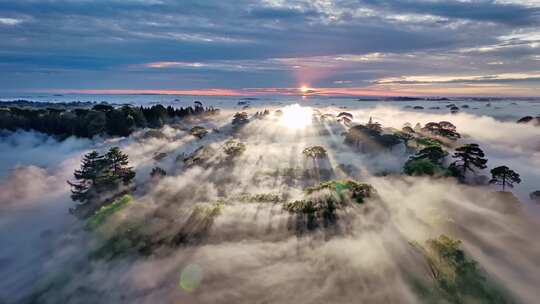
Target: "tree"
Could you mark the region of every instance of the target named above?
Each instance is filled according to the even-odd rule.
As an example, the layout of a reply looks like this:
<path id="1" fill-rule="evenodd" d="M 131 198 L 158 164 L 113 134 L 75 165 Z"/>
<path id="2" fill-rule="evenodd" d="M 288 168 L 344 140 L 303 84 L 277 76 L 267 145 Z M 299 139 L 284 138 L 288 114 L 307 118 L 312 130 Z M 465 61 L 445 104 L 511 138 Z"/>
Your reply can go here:
<path id="1" fill-rule="evenodd" d="M 201 139 L 208 134 L 208 130 L 204 127 L 200 126 L 195 126 L 190 130 L 190 134 L 200 139 Z"/>
<path id="2" fill-rule="evenodd" d="M 415 132 L 413 128 L 409 126 L 404 126 L 402 129 L 403 132 L 406 133 L 410 134 L 414 134 Z"/>
<path id="3" fill-rule="evenodd" d="M 238 126 L 246 124 L 249 122 L 248 115 L 246 112 L 237 112 L 233 117 L 232 124 Z"/>
<path id="4" fill-rule="evenodd" d="M 75 182 L 69 181 L 67 182 L 71 187 L 71 197 L 73 201 L 78 201 L 84 204 L 94 199 L 103 182 L 103 172 L 106 167 L 106 162 L 103 156 L 96 151 L 93 151 L 84 155 L 83 158 L 80 169 L 74 171 Z"/>
<path id="5" fill-rule="evenodd" d="M 513 183 L 521 183 L 520 175 L 506 166 L 499 166 L 491 170 L 492 179 L 488 182 L 491 184 L 501 185 L 504 192 L 507 186 L 513 189 Z"/>
<path id="6" fill-rule="evenodd" d="M 485 157 L 484 152 L 479 148 L 478 144 L 468 144 L 463 146 L 456 149 L 456 151 L 452 157 L 457 159 L 452 165 L 452 170 L 457 169 L 460 173 L 462 178 L 465 177 L 467 171 L 475 172 L 474 168 L 480 169 L 484 169 L 487 167 L 486 164 L 488 161 Z"/>
<path id="7" fill-rule="evenodd" d="M 368 123 L 366 125 L 367 128 L 373 130 L 378 133 L 380 133 L 382 132 L 382 128 L 381 124 L 377 122 L 373 122 L 372 116 L 371 118 L 370 116 Z"/>
<path id="8" fill-rule="evenodd" d="M 352 120 L 353 119 L 353 115 L 351 113 L 347 112 L 342 112 L 338 114 L 337 117 L 340 118 L 346 117 L 350 119 L 348 120 Z"/>
<path id="9" fill-rule="evenodd" d="M 165 170 L 160 167 L 154 167 L 151 172 L 150 174 L 151 178 L 158 179 L 165 177 L 167 174 Z"/>
<path id="10" fill-rule="evenodd" d="M 115 109 L 111 111 L 107 112 L 107 121 L 106 126 L 108 134 L 114 136 L 128 136 L 134 131 L 135 127 L 135 120 L 132 116 L 127 113 L 125 108 L 120 109 Z"/>
<path id="11" fill-rule="evenodd" d="M 81 169 L 75 170 L 74 175 L 76 181 L 67 183 L 71 186 L 72 200 L 82 202 L 74 208 L 70 208 L 70 212 L 81 218 L 85 218 L 91 215 L 97 210 L 105 204 L 104 199 L 110 199 L 110 195 L 114 196 L 118 194 L 119 186 L 123 185 L 127 186 L 135 176 L 135 172 L 128 165 L 128 156 L 121 152 L 118 147 L 112 147 L 105 155 L 101 155 L 97 152 L 93 151 L 85 155 L 82 160 Z"/>
<path id="12" fill-rule="evenodd" d="M 411 158 L 405 163 L 404 168 L 404 173 L 411 176 L 421 176 L 426 175 L 433 176 L 438 172 L 442 172 L 442 169 L 436 164 L 432 162 L 427 158 L 417 159 L 413 159 Z"/>
<path id="13" fill-rule="evenodd" d="M 341 121 L 346 125 L 350 125 L 353 119 L 353 115 L 351 113 L 347 112 L 343 112 L 339 113 L 337 117 L 338 117 L 339 121 Z"/>
<path id="14" fill-rule="evenodd" d="M 112 147 L 105 156 L 106 161 L 107 165 L 109 181 L 111 187 L 117 187 L 121 181 L 124 185 L 128 185 L 132 180 L 135 176 L 135 173 L 129 165 L 128 156 L 121 151 L 118 147 Z"/>
<path id="15" fill-rule="evenodd" d="M 399 136 L 392 134 L 384 134 L 382 135 L 381 135 L 376 138 L 377 142 L 378 143 L 382 146 L 390 150 L 395 146 L 401 143 L 403 143 L 402 142 Z"/>
<path id="16" fill-rule="evenodd" d="M 416 155 L 415 155 L 410 158 L 416 160 L 423 159 L 427 159 L 433 163 L 436 164 L 440 164 L 443 158 L 447 156 L 448 154 L 447 152 L 443 150 L 440 146 L 429 146 L 417 152 Z"/>
<path id="17" fill-rule="evenodd" d="M 231 158 L 239 156 L 244 153 L 245 149 L 246 151 L 246 146 L 242 143 L 238 141 L 234 140 L 229 140 L 224 144 L 223 149 L 224 153 Z"/>
<path id="18" fill-rule="evenodd" d="M 358 149 L 362 142 L 373 143 L 375 139 L 380 136 L 380 132 L 375 129 L 369 128 L 363 125 L 358 125 L 351 127 L 345 135 L 345 143 L 353 146 Z"/>
<path id="19" fill-rule="evenodd" d="M 460 134 L 456 132 L 456 126 L 451 123 L 447 121 L 442 121 L 440 122 L 430 122 L 426 124 L 422 130 L 424 132 L 429 133 L 433 135 L 447 138 L 451 140 L 456 140 L 462 136 Z"/>
<path id="20" fill-rule="evenodd" d="M 321 146 L 314 146 L 306 148 L 305 148 L 302 153 L 307 157 L 312 159 L 314 167 L 315 172 L 317 176 L 317 179 L 320 180 L 319 171 L 319 160 L 327 157 L 327 153 L 325 149 Z"/>

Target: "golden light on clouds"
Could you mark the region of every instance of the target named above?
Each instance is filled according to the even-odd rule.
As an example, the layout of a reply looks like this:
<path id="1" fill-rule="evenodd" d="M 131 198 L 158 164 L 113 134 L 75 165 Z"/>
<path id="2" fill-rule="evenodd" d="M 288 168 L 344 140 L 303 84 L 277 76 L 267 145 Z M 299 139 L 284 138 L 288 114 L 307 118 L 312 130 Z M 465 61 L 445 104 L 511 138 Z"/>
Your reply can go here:
<path id="1" fill-rule="evenodd" d="M 303 107 L 298 104 L 294 104 L 284 107 L 282 110 L 283 113 L 279 120 L 280 124 L 290 129 L 302 129 L 308 126 L 312 123 L 312 116 L 313 112 L 312 108 L 308 107 Z"/>

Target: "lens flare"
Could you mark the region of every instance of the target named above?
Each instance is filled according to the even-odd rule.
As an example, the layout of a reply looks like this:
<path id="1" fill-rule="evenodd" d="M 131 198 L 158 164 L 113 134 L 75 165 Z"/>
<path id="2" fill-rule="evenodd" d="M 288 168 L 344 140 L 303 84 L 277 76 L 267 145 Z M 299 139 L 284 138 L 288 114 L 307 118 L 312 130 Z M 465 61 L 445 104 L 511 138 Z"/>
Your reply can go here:
<path id="1" fill-rule="evenodd" d="M 312 108 L 308 107 L 303 107 L 298 104 L 295 104 L 284 107 L 282 110 L 283 115 L 281 116 L 279 121 L 281 125 L 291 129 L 302 129 L 306 127 L 312 123 L 312 112 L 313 114 Z"/>
<path id="2" fill-rule="evenodd" d="M 202 269 L 199 265 L 195 264 L 190 264 L 185 267 L 182 271 L 180 276 L 179 287 L 188 292 L 192 292 L 199 287 L 202 279 L 203 274 L 202 273 Z"/>

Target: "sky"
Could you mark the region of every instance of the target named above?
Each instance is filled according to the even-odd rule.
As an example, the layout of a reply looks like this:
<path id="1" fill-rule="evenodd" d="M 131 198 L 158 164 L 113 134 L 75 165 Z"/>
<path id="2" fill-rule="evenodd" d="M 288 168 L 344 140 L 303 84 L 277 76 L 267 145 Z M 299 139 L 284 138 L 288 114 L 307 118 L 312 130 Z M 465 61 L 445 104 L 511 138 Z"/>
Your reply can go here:
<path id="1" fill-rule="evenodd" d="M 300 87 L 312 88 L 311 92 L 323 95 L 359 95 L 508 96 L 540 96 L 540 0 L 449 0 L 445 1 L 429 0 L 260 0 L 181 0 L 0 0 L 0 92 L 111 93 L 163 93 L 213 95 L 301 94 Z"/>

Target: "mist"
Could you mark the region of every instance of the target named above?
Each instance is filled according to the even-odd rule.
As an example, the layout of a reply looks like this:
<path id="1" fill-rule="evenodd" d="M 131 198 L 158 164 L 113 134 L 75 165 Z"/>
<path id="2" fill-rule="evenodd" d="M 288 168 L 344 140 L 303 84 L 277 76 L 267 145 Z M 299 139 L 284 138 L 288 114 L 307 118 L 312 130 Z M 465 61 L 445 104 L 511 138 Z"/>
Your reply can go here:
<path id="1" fill-rule="evenodd" d="M 429 278 L 429 269 L 424 257 L 410 243 L 423 243 L 444 233 L 460 240 L 467 255 L 477 262 L 490 281 L 519 303 L 536 303 L 540 284 L 540 243 L 536 242 L 540 224 L 540 206 L 530 200 L 529 193 L 540 188 L 540 128 L 497 120 L 491 116 L 470 113 L 444 114 L 414 112 L 391 106 L 344 109 L 303 104 L 300 108 L 311 116 L 315 107 L 322 113 L 337 114 L 345 110 L 354 116 L 351 124 L 364 124 L 371 118 L 386 128 L 401 129 L 405 123 L 422 124 L 432 121 L 451 121 L 462 135 L 457 144 L 479 143 L 489 159 L 488 168 L 478 173 L 489 177 L 489 168 L 506 165 L 520 173 L 523 182 L 511 189 L 516 199 L 497 194 L 495 185 L 462 185 L 452 178 L 412 177 L 401 175 L 403 164 L 411 154 L 400 146 L 374 154 L 360 153 L 343 143 L 347 126 L 334 119 L 317 124 L 311 122 L 297 128 L 273 113 L 277 108 L 287 112 L 287 106 L 249 107 L 250 122 L 241 128 L 231 125 L 234 109 L 224 110 L 216 117 L 190 120 L 179 125 L 165 126 L 159 131 L 140 130 L 125 138 L 66 139 L 62 141 L 33 132 L 16 132 L 0 137 L 0 274 L 0 302 L 13 303 L 242 303 L 426 303 L 415 289 L 412 278 Z M 73 205 L 68 184 L 83 155 L 91 150 L 104 151 L 116 145 L 126 153 L 136 173 L 133 201 L 114 214 L 94 232 L 84 228 L 85 223 L 73 217 L 67 210 Z M 313 230 L 306 228 L 305 218 L 284 209 L 283 203 L 303 198 L 303 189 L 317 183 L 310 174 L 315 165 L 301 153 L 307 146 L 324 146 L 329 156 L 318 165 L 329 179 L 353 179 L 372 185 L 376 192 L 366 203 L 337 211 L 337 223 Z M 135 226 L 141 234 L 153 241 L 150 254 L 91 258 L 103 245 L 102 237 L 120 233 Z M 245 152 L 231 160 L 223 152 L 223 148 L 231 137 L 245 145 Z M 190 166 L 184 161 L 202 146 L 211 151 L 202 164 Z M 188 131 L 195 125 L 205 126 L 210 132 L 200 140 Z M 151 178 L 150 171 L 158 165 L 168 173 L 161 179 Z M 251 115 L 268 108 L 273 114 L 257 120 Z M 272 194 L 275 199 L 265 201 L 254 199 L 257 194 Z"/>

